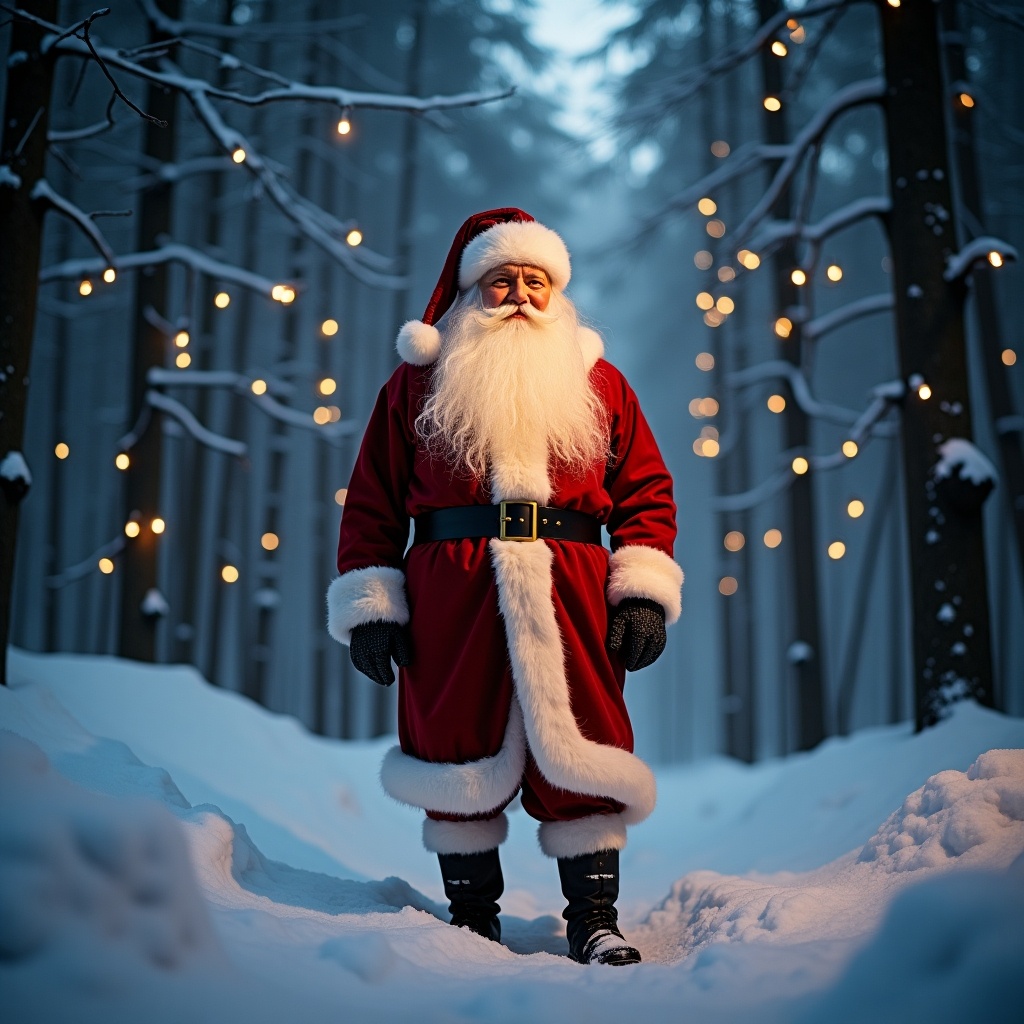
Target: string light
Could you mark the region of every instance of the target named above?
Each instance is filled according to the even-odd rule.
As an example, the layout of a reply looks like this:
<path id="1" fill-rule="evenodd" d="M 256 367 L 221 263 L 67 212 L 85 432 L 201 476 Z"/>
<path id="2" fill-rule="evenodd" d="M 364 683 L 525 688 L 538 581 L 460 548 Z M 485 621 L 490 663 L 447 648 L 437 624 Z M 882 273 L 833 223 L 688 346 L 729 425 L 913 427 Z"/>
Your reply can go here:
<path id="1" fill-rule="evenodd" d="M 319 393 L 325 396 L 332 394 L 336 391 L 337 383 L 333 378 L 328 377 L 321 380 L 318 385 Z"/>
<path id="2" fill-rule="evenodd" d="M 784 339 L 789 337 L 793 329 L 793 323 L 786 317 L 780 317 L 775 321 L 774 328 L 775 334 L 779 337 Z"/>
<path id="3" fill-rule="evenodd" d="M 181 369 L 184 369 L 190 366 L 192 359 L 191 355 L 187 352 L 184 351 L 177 354 L 175 361 L 176 366 Z"/>
<path id="4" fill-rule="evenodd" d="M 735 304 L 732 298 L 728 296 L 720 296 L 715 305 L 715 306 L 719 312 L 725 315 L 731 314 L 735 309 Z"/>
<path id="5" fill-rule="evenodd" d="M 702 310 L 708 310 L 714 307 L 715 303 L 714 297 L 708 292 L 702 290 L 696 297 L 695 301 L 697 306 Z"/>
<path id="6" fill-rule="evenodd" d="M 998 268 L 1002 266 L 1004 262 L 1002 254 L 997 251 L 992 251 L 988 254 L 987 259 L 991 266 Z"/>
<path id="7" fill-rule="evenodd" d="M 321 331 L 324 336 L 329 337 L 336 335 L 339 330 L 339 325 L 337 321 L 333 319 L 325 319 L 321 326 Z"/>
<path id="8" fill-rule="evenodd" d="M 724 283 L 728 283 L 735 279 L 736 273 L 732 267 L 724 266 L 719 268 L 717 275 L 719 280 Z"/>
<path id="9" fill-rule="evenodd" d="M 214 303 L 217 308 L 222 309 L 227 308 L 230 303 L 231 299 L 228 293 L 221 291 L 216 294 L 214 298 Z"/>
<path id="10" fill-rule="evenodd" d="M 858 445 L 852 440 L 846 440 L 842 446 L 842 451 L 845 456 L 851 459 L 857 455 L 859 450 Z"/>
<path id="11" fill-rule="evenodd" d="M 771 51 L 775 56 L 783 57 L 788 54 L 788 49 L 782 41 L 777 40 L 772 43 Z"/>
<path id="12" fill-rule="evenodd" d="M 347 497 L 347 488 L 340 488 L 335 492 L 334 499 L 336 504 L 343 507 Z"/>
<path id="13" fill-rule="evenodd" d="M 362 243 L 363 235 L 361 231 L 357 229 L 350 230 L 346 236 L 346 241 L 350 246 L 355 247 Z"/>
<path id="14" fill-rule="evenodd" d="M 159 535 L 164 533 L 166 528 L 166 523 L 161 517 L 155 517 L 151 523 L 151 529 L 153 533 Z"/>
<path id="15" fill-rule="evenodd" d="M 246 159 L 246 151 L 241 147 L 236 147 L 232 153 L 232 160 L 237 164 L 243 163 Z"/>
<path id="16" fill-rule="evenodd" d="M 928 384 L 923 383 L 918 386 L 917 393 L 922 400 L 928 400 L 932 394 L 932 389 Z"/>
<path id="17" fill-rule="evenodd" d="M 140 535 L 141 529 L 140 524 L 134 520 L 130 520 L 125 524 L 124 531 L 129 538 L 134 538 Z"/>
<path id="18" fill-rule="evenodd" d="M 717 140 L 711 143 L 710 150 L 713 155 L 718 158 L 724 158 L 728 156 L 731 151 L 730 145 L 725 140 Z"/>
<path id="19" fill-rule="evenodd" d="M 724 222 L 719 219 L 712 219 L 706 223 L 706 231 L 711 237 L 720 238 L 724 236 L 726 229 Z"/>
<path id="20" fill-rule="evenodd" d="M 93 290 L 93 285 L 88 279 L 81 281 L 79 288 L 79 293 L 83 296 L 87 296 L 91 294 Z"/>
<path id="21" fill-rule="evenodd" d="M 277 549 L 279 545 L 279 539 L 278 535 L 272 532 L 265 532 L 261 538 L 261 545 L 265 551 L 273 551 Z"/>
<path id="22" fill-rule="evenodd" d="M 847 506 L 847 514 L 852 518 L 858 518 L 862 516 L 865 510 L 864 502 L 858 499 L 852 499 Z"/>
<path id="23" fill-rule="evenodd" d="M 765 546 L 771 549 L 778 547 L 782 541 L 782 535 L 780 530 L 773 528 L 765 532 L 763 539 Z"/>
<path id="24" fill-rule="evenodd" d="M 63 460 L 68 458 L 70 450 L 68 444 L 61 442 L 55 446 L 54 453 L 59 460 Z"/>
<path id="25" fill-rule="evenodd" d="M 183 348 L 187 347 L 190 341 L 190 333 L 186 330 L 181 330 L 176 333 L 174 340 L 176 347 Z"/>
<path id="26" fill-rule="evenodd" d="M 726 576 L 720 579 L 718 587 L 720 593 L 724 596 L 730 596 L 736 593 L 738 588 L 738 584 L 736 579 L 730 576 Z"/>
<path id="27" fill-rule="evenodd" d="M 793 472 L 797 475 L 803 475 L 807 473 L 810 467 L 807 459 L 801 456 L 797 456 L 792 460 L 791 467 Z"/>
<path id="28" fill-rule="evenodd" d="M 843 276 L 842 268 L 836 264 L 830 264 L 826 270 L 826 275 L 830 281 L 837 282 L 841 280 Z"/>
<path id="29" fill-rule="evenodd" d="M 704 371 L 709 371 L 713 369 L 715 365 L 715 361 L 713 355 L 707 352 L 700 352 L 695 358 L 695 364 L 698 369 Z"/>
<path id="30" fill-rule="evenodd" d="M 780 100 L 776 97 L 772 96 L 767 96 L 763 102 L 764 108 L 770 112 L 776 112 L 780 110 L 782 105 Z"/>
<path id="31" fill-rule="evenodd" d="M 351 131 L 352 126 L 350 121 L 347 117 L 343 117 L 338 121 L 337 128 L 338 134 L 342 136 L 348 135 Z"/>
<path id="32" fill-rule="evenodd" d="M 742 532 L 733 530 L 727 533 L 723 540 L 723 544 L 726 549 L 731 552 L 736 552 L 742 549 L 745 544 L 745 537 Z"/>
<path id="33" fill-rule="evenodd" d="M 969 109 L 975 107 L 975 101 L 972 95 L 965 92 L 961 92 L 958 98 L 963 107 Z"/>
<path id="34" fill-rule="evenodd" d="M 806 31 L 794 17 L 787 20 L 787 26 L 790 30 L 790 38 L 792 42 L 799 44 L 805 40 L 806 36 Z"/>
<path id="35" fill-rule="evenodd" d="M 336 422 L 340 421 L 341 415 L 341 411 L 339 407 L 335 405 L 327 406 L 330 414 L 330 422 Z"/>
<path id="36" fill-rule="evenodd" d="M 844 542 L 840 541 L 835 541 L 830 543 L 827 550 L 829 558 L 836 560 L 843 558 L 846 552 L 846 546 Z"/>
<path id="37" fill-rule="evenodd" d="M 239 570 L 234 566 L 229 564 L 224 566 L 221 571 L 221 578 L 227 583 L 231 584 L 236 582 L 239 578 Z"/>
<path id="38" fill-rule="evenodd" d="M 705 197 L 700 199 L 697 205 L 699 212 L 706 216 L 712 216 L 717 210 L 717 205 L 710 197 Z"/>
<path id="39" fill-rule="evenodd" d="M 1009 366 L 1015 365 L 1017 358 L 1015 350 L 1008 348 L 1002 351 L 1001 356 L 1001 360 L 1004 365 Z"/>
<path id="40" fill-rule="evenodd" d="M 272 299 L 283 304 L 288 304 L 295 300 L 296 294 L 293 288 L 286 285 L 274 285 L 271 291 L 271 295 Z"/>
<path id="41" fill-rule="evenodd" d="M 103 280 L 109 284 L 114 282 L 116 278 L 116 272 L 113 267 L 109 267 L 103 271 Z"/>
<path id="42" fill-rule="evenodd" d="M 778 414 L 784 411 L 786 407 L 786 399 L 781 395 L 777 394 L 773 394 L 768 397 L 766 405 L 772 413 Z"/>
<path id="43" fill-rule="evenodd" d="M 799 287 L 805 284 L 807 280 L 807 275 L 805 271 L 799 268 L 796 268 L 791 272 L 790 277 L 793 284 Z"/>
<path id="44" fill-rule="evenodd" d="M 266 393 L 268 389 L 267 382 L 261 379 L 257 379 L 252 382 L 251 387 L 252 392 L 256 395 L 262 395 Z"/>
<path id="45" fill-rule="evenodd" d="M 760 257 L 755 253 L 746 249 L 742 249 L 737 254 L 738 261 L 748 270 L 755 270 L 760 264 Z"/>
<path id="46" fill-rule="evenodd" d="M 887 0 L 889 6 L 895 8 L 899 8 L 901 5 L 901 0 Z"/>
<path id="47" fill-rule="evenodd" d="M 330 410 L 324 406 L 318 406 L 312 414 L 314 422 L 318 425 L 324 425 L 330 422 L 331 417 Z"/>
<path id="48" fill-rule="evenodd" d="M 99 559 L 98 564 L 99 570 L 104 574 L 108 575 L 114 572 L 114 563 L 110 558 L 104 557 Z"/>
<path id="49" fill-rule="evenodd" d="M 726 319 L 726 315 L 722 313 L 718 310 L 713 308 L 705 313 L 703 319 L 705 324 L 710 327 L 716 328 L 722 324 Z"/>
<path id="50" fill-rule="evenodd" d="M 130 464 L 130 458 L 127 453 L 121 452 L 115 458 L 115 465 L 118 470 L 124 471 L 128 469 Z"/>

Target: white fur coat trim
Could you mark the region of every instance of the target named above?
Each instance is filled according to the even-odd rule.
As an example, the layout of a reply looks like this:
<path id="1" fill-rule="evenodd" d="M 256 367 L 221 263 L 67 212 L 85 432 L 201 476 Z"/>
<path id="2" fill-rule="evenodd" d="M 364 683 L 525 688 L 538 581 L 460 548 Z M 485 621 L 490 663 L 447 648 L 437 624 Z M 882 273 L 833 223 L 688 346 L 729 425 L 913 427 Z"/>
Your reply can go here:
<path id="1" fill-rule="evenodd" d="M 484 274 L 493 268 L 506 264 L 534 266 L 546 271 L 554 288 L 564 290 L 571 277 L 570 257 L 564 242 L 554 231 L 536 222 L 511 221 L 495 225 L 475 237 L 463 250 L 459 272 L 459 290 L 465 291 L 478 282 Z"/>
<path id="2" fill-rule="evenodd" d="M 673 624 L 681 615 L 681 589 L 684 577 L 681 567 L 670 557 L 658 549 L 643 545 L 629 545 L 619 549 L 610 557 L 607 595 L 610 605 L 617 606 L 625 597 L 638 597 L 651 599 L 661 604 L 665 611 L 666 624 Z"/>
<path id="3" fill-rule="evenodd" d="M 595 853 L 606 850 L 620 850 L 625 847 L 627 839 L 626 826 L 621 814 L 594 815 L 571 821 L 542 822 L 538 828 L 538 840 L 543 853 L 552 858 L 571 858 Z"/>
<path id="4" fill-rule="evenodd" d="M 383 566 L 373 566 L 347 572 L 333 580 L 327 592 L 328 631 L 334 639 L 345 645 L 349 644 L 352 630 L 355 626 L 378 620 L 390 621 L 405 625 L 410 620 L 405 590 L 405 576 L 401 569 Z"/>
<path id="5" fill-rule="evenodd" d="M 494 849 L 506 841 L 508 830 L 508 821 L 505 813 L 501 813 L 490 819 L 463 821 L 449 821 L 424 818 L 422 836 L 424 847 L 430 852 L 438 854 L 470 854 L 481 853 Z"/>
<path id="6" fill-rule="evenodd" d="M 435 326 L 426 324 L 419 320 L 410 320 L 401 327 L 396 342 L 396 349 L 404 362 L 417 366 L 427 366 L 435 362 L 439 356 L 441 344 L 440 332 Z"/>
<path id="7" fill-rule="evenodd" d="M 518 703 L 513 698 L 502 746 L 493 756 L 465 763 L 428 762 L 403 753 L 399 746 L 392 747 L 384 757 L 380 772 L 380 781 L 385 791 L 395 800 L 408 805 L 448 814 L 485 814 L 505 805 L 519 788 L 525 765 L 526 747 L 522 713 Z"/>
<path id="8" fill-rule="evenodd" d="M 570 792 L 615 799 L 625 805 L 621 818 L 629 825 L 644 820 L 653 810 L 656 797 L 656 780 L 647 765 L 630 751 L 586 739 L 579 730 L 570 703 L 561 636 L 555 615 L 552 593 L 553 550 L 544 542 L 511 543 L 493 539 L 489 543 L 497 584 L 499 608 L 504 619 L 516 692 L 522 710 L 528 746 L 543 776 L 553 785 Z"/>
<path id="9" fill-rule="evenodd" d="M 591 328 L 584 326 L 579 326 L 576 334 L 582 350 L 586 369 L 588 373 L 604 354 L 604 343 L 599 333 Z"/>

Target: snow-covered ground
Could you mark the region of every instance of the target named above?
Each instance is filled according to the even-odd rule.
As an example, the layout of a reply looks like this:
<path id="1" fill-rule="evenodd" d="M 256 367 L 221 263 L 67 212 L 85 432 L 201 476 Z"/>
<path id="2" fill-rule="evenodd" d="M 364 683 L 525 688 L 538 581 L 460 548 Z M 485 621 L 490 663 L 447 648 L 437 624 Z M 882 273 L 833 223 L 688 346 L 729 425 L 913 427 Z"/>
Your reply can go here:
<path id="1" fill-rule="evenodd" d="M 708 1022 L 1018 1022 L 1024 1001 L 1024 723 L 965 704 L 943 725 L 914 737 L 909 727 L 880 728 L 828 743 L 810 754 L 748 768 L 721 759 L 659 771 L 659 809 L 632 834 L 623 858 L 622 922 L 646 961 L 632 968 L 581 967 L 566 958 L 555 866 L 538 852 L 531 820 L 515 812 L 504 854 L 503 947 L 447 926 L 436 862 L 419 845 L 419 815 L 384 798 L 375 776 L 387 743 L 341 743 L 310 736 L 299 725 L 207 684 L 192 669 L 143 666 L 107 658 L 28 655 L 14 650 L 9 657 L 11 688 L 0 690 L 0 999 L 4 1021 L 183 1021 Z"/>

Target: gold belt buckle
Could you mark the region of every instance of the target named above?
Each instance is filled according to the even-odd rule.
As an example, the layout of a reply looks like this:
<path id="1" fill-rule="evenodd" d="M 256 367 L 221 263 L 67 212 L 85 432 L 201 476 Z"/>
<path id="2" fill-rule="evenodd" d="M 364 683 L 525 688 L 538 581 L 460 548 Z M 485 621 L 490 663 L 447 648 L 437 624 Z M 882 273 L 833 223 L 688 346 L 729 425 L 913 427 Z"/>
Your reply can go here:
<path id="1" fill-rule="evenodd" d="M 501 501 L 499 507 L 499 539 L 503 541 L 536 541 L 538 537 L 538 503 L 534 501 Z M 510 535 L 506 533 L 507 524 L 513 521 L 507 510 L 508 505 L 530 506 L 531 512 L 531 530 L 529 535 L 520 536 Z"/>

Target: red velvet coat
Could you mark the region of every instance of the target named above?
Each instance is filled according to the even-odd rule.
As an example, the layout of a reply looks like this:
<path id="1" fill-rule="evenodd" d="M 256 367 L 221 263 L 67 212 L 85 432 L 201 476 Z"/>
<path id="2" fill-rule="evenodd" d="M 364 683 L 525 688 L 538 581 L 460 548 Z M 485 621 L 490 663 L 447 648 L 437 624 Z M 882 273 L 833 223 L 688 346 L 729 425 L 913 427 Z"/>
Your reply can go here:
<path id="1" fill-rule="evenodd" d="M 552 473 L 545 454 L 527 442 L 512 463 L 494 466 L 487 486 L 428 456 L 415 437 L 413 423 L 429 383 L 430 369 L 402 364 L 380 392 L 353 471 L 341 524 L 337 578 L 328 593 L 329 627 L 334 638 L 346 643 L 354 625 L 382 618 L 409 624 L 413 662 L 399 673 L 399 745 L 386 756 L 380 775 L 386 790 L 398 800 L 446 815 L 482 815 L 502 807 L 518 789 L 528 749 L 545 780 L 562 790 L 612 799 L 622 805 L 621 822 L 602 821 L 601 828 L 617 830 L 650 814 L 655 796 L 653 775 L 632 752 L 632 731 L 623 699 L 624 665 L 605 645 L 610 607 L 629 595 L 652 598 L 663 604 L 669 624 L 679 617 L 682 573 L 671 557 L 676 530 L 671 480 L 632 389 L 616 368 L 599 357 L 592 341 L 591 377 L 609 412 L 613 462 L 595 466 L 583 479 Z M 607 526 L 612 552 L 596 545 L 546 540 L 523 544 L 476 538 L 425 543 L 407 549 L 410 517 L 434 509 L 504 500 L 528 499 L 591 514 Z"/>

